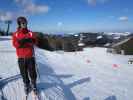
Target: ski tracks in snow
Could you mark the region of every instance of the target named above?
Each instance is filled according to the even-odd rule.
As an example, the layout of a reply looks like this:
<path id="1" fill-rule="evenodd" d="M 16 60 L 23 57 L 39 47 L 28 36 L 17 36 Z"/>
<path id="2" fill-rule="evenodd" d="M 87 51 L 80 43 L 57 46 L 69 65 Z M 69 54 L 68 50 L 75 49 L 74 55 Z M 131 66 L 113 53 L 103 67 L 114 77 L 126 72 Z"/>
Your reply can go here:
<path id="1" fill-rule="evenodd" d="M 3 41 L 3 44 L 1 44 L 0 49 L 0 54 L 4 56 L 2 56 L 1 55 L 0 60 L 4 62 L 0 62 L 0 66 L 4 66 L 0 68 L 2 75 L 5 78 L 0 80 L 0 100 L 23 100 L 25 96 L 23 88 L 23 84 L 21 76 L 19 73 L 16 56 L 14 48 L 12 47 L 11 40 L 9 41 Z M 41 100 L 76 100 L 70 88 L 63 83 L 63 82 L 60 78 L 53 70 L 49 65 L 47 61 L 46 63 L 47 57 L 46 59 L 43 51 L 42 49 L 41 51 L 37 51 L 36 55 L 37 65 L 39 72 L 39 73 L 41 77 L 38 78 L 37 86 L 39 90 Z M 33 100 L 31 93 L 28 100 Z M 8 56 L 7 54 L 8 52 Z"/>

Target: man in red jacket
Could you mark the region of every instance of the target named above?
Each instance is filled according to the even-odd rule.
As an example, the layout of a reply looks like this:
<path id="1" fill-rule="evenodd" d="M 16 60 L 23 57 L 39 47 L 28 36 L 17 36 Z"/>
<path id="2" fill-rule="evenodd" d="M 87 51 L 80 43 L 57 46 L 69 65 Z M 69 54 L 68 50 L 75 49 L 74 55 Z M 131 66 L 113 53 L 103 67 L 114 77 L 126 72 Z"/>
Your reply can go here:
<path id="1" fill-rule="evenodd" d="M 36 91 L 36 81 L 37 75 L 35 65 L 34 49 L 34 45 L 35 45 L 37 40 L 35 34 L 27 29 L 27 19 L 24 17 L 18 17 L 17 21 L 18 27 L 17 31 L 13 33 L 12 39 L 13 41 L 13 45 L 16 49 L 16 53 L 18 58 L 18 62 L 20 71 L 21 74 L 23 79 L 25 89 L 24 87 L 24 89 L 26 93 L 27 95 L 29 91 L 30 92 L 31 89 L 33 89 L 33 91 Z"/>

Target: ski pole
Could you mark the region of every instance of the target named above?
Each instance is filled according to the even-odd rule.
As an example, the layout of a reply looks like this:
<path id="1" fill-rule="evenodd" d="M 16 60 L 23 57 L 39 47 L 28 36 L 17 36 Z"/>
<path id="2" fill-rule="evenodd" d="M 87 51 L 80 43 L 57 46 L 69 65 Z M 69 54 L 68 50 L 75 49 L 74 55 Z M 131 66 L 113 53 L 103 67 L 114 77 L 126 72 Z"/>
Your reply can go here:
<path id="1" fill-rule="evenodd" d="M 40 81 L 40 75 L 37 63 L 36 62 L 35 50 L 33 46 L 33 55 L 35 60 L 35 64 L 36 72 L 38 73 L 39 79 Z"/>

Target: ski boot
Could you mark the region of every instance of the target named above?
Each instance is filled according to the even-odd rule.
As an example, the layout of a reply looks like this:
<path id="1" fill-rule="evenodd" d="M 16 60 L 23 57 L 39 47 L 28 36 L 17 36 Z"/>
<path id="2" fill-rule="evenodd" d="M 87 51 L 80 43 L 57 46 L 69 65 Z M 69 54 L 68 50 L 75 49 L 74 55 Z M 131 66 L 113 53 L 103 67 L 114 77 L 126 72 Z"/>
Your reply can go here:
<path id="1" fill-rule="evenodd" d="M 33 92 L 36 94 L 37 94 L 37 88 L 36 84 L 33 84 L 32 87 Z"/>
<path id="2" fill-rule="evenodd" d="M 28 95 L 31 91 L 31 86 L 29 85 L 24 85 L 24 90 L 26 95 Z"/>

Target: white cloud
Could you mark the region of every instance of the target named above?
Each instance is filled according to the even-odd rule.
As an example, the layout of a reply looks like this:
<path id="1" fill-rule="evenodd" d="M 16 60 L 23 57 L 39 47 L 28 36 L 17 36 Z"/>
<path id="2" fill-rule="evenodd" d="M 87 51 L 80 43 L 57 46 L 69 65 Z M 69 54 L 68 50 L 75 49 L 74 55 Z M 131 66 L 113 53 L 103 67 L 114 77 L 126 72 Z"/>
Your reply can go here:
<path id="1" fill-rule="evenodd" d="M 25 5 L 29 2 L 31 2 L 31 0 L 14 0 L 15 2 L 21 5 Z"/>
<path id="2" fill-rule="evenodd" d="M 121 21 L 128 21 L 129 18 L 126 16 L 122 16 L 118 19 Z"/>
<path id="3" fill-rule="evenodd" d="M 47 13 L 49 11 L 49 7 L 45 5 L 37 5 L 32 3 L 30 4 L 26 7 L 25 6 L 24 12 L 31 13 L 31 14 L 42 13 Z"/>
<path id="4" fill-rule="evenodd" d="M 17 12 L 9 11 L 1 11 L 0 9 L 0 21 L 13 20 L 17 18 L 19 16 L 28 16 L 32 14 L 47 13 L 49 11 L 49 7 L 46 5 L 41 4 L 43 5 L 41 5 L 34 3 L 33 0 L 12 0 L 12 2 L 15 2 L 17 4 L 18 8 L 16 11 Z"/>
<path id="5" fill-rule="evenodd" d="M 88 4 L 92 5 L 96 5 L 98 3 L 102 3 L 103 4 L 109 1 L 110 0 L 88 0 Z"/>
<path id="6" fill-rule="evenodd" d="M 0 21 L 5 21 L 14 19 L 13 18 L 13 14 L 10 12 L 0 12 Z"/>
<path id="7" fill-rule="evenodd" d="M 15 0 L 16 3 L 20 6 L 21 6 L 24 12 L 24 13 L 33 14 L 43 13 L 47 13 L 49 10 L 49 6 L 45 5 L 42 5 L 36 4 L 32 1 L 34 0 Z"/>
<path id="8" fill-rule="evenodd" d="M 97 1 L 95 0 L 88 0 L 88 4 L 95 5 L 96 5 Z"/>
<path id="9" fill-rule="evenodd" d="M 99 2 L 104 3 L 108 2 L 110 0 L 99 0 Z"/>

